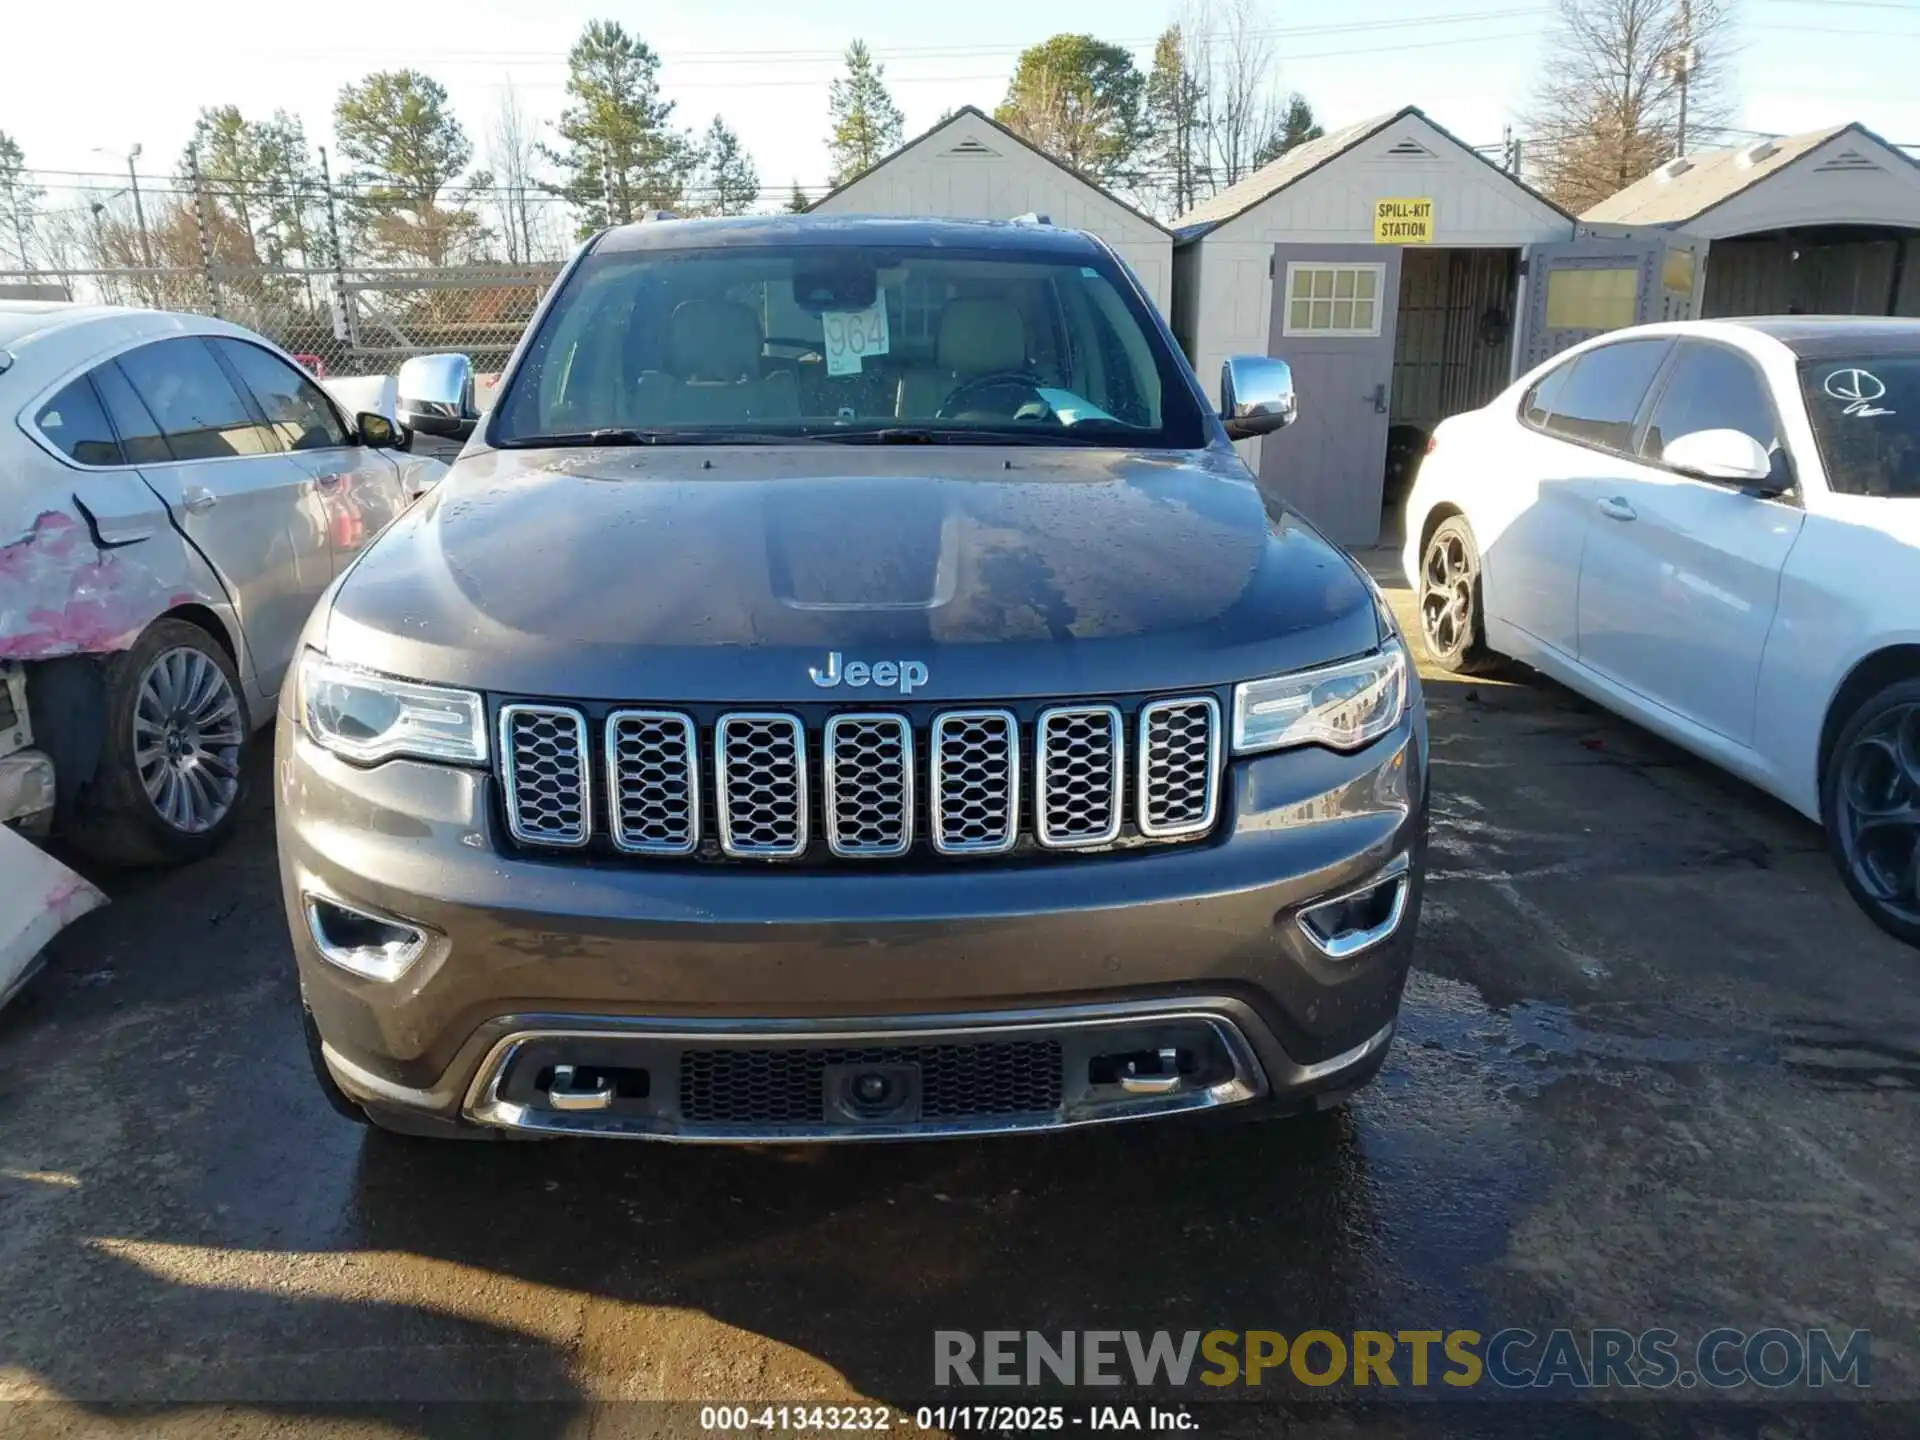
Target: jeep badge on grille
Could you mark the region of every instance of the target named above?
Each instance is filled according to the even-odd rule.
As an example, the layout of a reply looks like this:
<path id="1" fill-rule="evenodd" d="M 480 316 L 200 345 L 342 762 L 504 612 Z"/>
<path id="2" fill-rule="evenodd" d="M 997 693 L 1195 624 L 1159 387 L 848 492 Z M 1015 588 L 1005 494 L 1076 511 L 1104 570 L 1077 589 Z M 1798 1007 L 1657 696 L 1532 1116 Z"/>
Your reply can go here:
<path id="1" fill-rule="evenodd" d="M 833 688 L 843 684 L 856 688 L 871 684 L 885 688 L 897 688 L 901 695 L 908 695 L 928 682 L 929 672 L 926 663 L 914 660 L 892 660 L 872 662 L 848 661 L 843 666 L 841 652 L 829 652 L 825 665 L 810 667 L 808 673 L 814 684 L 822 688 Z"/>

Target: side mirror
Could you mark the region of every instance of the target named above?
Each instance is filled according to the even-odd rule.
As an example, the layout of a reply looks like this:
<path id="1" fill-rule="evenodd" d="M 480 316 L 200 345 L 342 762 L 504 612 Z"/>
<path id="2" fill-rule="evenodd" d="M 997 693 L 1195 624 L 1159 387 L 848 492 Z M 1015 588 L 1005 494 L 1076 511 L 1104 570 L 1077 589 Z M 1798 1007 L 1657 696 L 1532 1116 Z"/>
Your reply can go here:
<path id="1" fill-rule="evenodd" d="M 417 431 L 447 438 L 465 438 L 472 433 L 477 413 L 473 402 L 473 367 L 465 354 L 447 353 L 412 357 L 403 362 L 397 374 L 398 420 Z"/>
<path id="2" fill-rule="evenodd" d="M 1219 412 L 1229 438 L 1236 441 L 1270 433 L 1291 424 L 1297 417 L 1297 401 L 1290 366 L 1283 360 L 1270 357 L 1241 355 L 1229 358 L 1222 366 Z"/>
<path id="3" fill-rule="evenodd" d="M 356 416 L 356 423 L 361 443 L 373 449 L 404 449 L 406 437 L 403 428 L 386 416 L 377 412 L 363 411 Z"/>
<path id="4" fill-rule="evenodd" d="M 1661 458 L 1665 464 L 1685 474 L 1713 481 L 1731 482 L 1767 494 L 1779 494 L 1788 487 L 1776 480 L 1773 458 L 1765 448 L 1745 432 L 1721 428 L 1693 432 L 1674 438 L 1663 446 Z"/>

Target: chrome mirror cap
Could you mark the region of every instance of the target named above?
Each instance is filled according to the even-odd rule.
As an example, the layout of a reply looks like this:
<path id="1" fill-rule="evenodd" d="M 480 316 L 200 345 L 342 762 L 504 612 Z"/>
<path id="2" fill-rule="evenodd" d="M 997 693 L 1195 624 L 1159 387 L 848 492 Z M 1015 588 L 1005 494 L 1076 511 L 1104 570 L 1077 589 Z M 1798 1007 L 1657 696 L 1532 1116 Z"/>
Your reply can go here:
<path id="1" fill-rule="evenodd" d="M 409 357 L 397 371 L 398 419 L 410 428 L 430 434 L 451 437 L 475 417 L 473 366 L 465 354 L 444 353 Z"/>
<path id="2" fill-rule="evenodd" d="M 1284 428 L 1297 418 L 1297 400 L 1291 369 L 1286 361 L 1273 357 L 1241 355 L 1228 358 L 1222 366 L 1219 413 L 1230 440 L 1251 438 Z"/>

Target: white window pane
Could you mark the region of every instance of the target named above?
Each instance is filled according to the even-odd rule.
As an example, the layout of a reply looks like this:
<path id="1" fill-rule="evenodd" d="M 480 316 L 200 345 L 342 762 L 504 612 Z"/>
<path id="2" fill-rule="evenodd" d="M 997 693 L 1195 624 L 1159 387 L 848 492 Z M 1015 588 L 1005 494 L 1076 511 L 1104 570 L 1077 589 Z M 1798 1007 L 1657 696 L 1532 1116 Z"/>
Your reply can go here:
<path id="1" fill-rule="evenodd" d="M 1299 299 L 1291 302 L 1288 328 L 1296 332 L 1304 330 L 1310 325 L 1309 313 L 1310 306 L 1307 300 Z"/>
<path id="2" fill-rule="evenodd" d="M 1315 300 L 1311 304 L 1311 328 L 1315 330 L 1323 330 L 1331 328 L 1331 300 Z"/>
<path id="3" fill-rule="evenodd" d="M 1292 282 L 1291 295 L 1296 298 L 1305 298 L 1311 295 L 1312 271 L 1308 269 L 1295 269 L 1292 273 Z"/>
<path id="4" fill-rule="evenodd" d="M 1369 299 L 1375 296 L 1378 277 L 1378 272 L 1370 267 L 1356 272 L 1357 287 L 1355 293 L 1358 298 Z"/>
<path id="5" fill-rule="evenodd" d="M 1324 269 L 1313 272 L 1313 289 L 1312 293 L 1315 298 L 1331 298 L 1333 291 L 1334 275 L 1332 269 Z"/>
<path id="6" fill-rule="evenodd" d="M 1337 298 L 1345 299 L 1353 297 L 1355 293 L 1356 273 L 1353 269 L 1343 269 L 1336 273 L 1336 284 L 1334 293 Z"/>
<path id="7" fill-rule="evenodd" d="M 1374 302 L 1370 300 L 1356 301 L 1353 308 L 1353 323 L 1351 328 L 1369 333 L 1376 333 L 1376 328 L 1374 316 L 1375 310 Z"/>
<path id="8" fill-rule="evenodd" d="M 1340 330 L 1348 330 L 1354 328 L 1355 303 L 1350 300 L 1335 300 L 1332 309 L 1332 328 Z"/>

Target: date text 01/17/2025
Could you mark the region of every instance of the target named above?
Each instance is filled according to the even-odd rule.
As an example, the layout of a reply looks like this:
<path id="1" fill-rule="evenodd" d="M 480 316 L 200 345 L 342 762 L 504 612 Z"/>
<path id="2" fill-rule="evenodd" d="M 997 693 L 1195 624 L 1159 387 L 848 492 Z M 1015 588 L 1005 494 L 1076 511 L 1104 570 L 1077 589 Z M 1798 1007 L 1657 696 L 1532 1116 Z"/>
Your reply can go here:
<path id="1" fill-rule="evenodd" d="M 1047 1433 L 1068 1431 L 1181 1433 L 1197 1430 L 1197 1418 L 1185 1407 L 1094 1405 L 1081 1410 L 1060 1405 L 943 1405 L 918 1407 L 912 1416 L 883 1405 L 752 1406 L 741 1404 L 703 1406 L 699 1414 L 702 1431 L 724 1434 L 745 1434 L 757 1431 L 819 1432 L 832 1431 L 910 1431 L 960 1434 L 1020 1432 Z"/>

